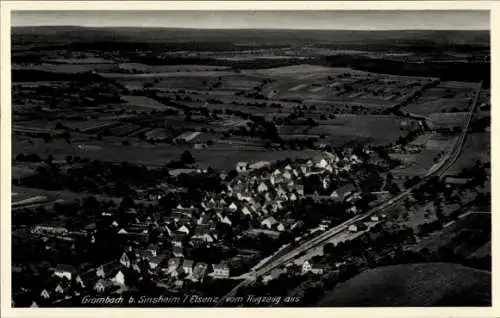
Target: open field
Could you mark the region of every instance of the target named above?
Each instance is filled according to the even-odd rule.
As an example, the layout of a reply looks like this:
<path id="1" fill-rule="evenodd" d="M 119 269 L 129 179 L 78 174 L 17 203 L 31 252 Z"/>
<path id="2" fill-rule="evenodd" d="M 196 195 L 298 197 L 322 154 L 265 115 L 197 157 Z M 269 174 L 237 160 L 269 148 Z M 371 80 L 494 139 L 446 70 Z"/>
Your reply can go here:
<path id="1" fill-rule="evenodd" d="M 126 102 L 119 105 L 129 108 L 147 109 L 154 110 L 165 110 L 169 109 L 176 110 L 176 108 L 167 106 L 156 101 L 148 97 L 143 96 L 124 95 L 120 97 Z"/>
<path id="2" fill-rule="evenodd" d="M 374 139 L 392 141 L 405 133 L 400 130 L 402 120 L 396 117 L 386 116 L 355 115 L 353 116 L 338 116 L 338 124 L 334 125 L 319 125 L 311 129 L 310 133 L 316 134 L 335 135 L 345 135 L 361 137 L 369 137 Z M 381 130 L 380 127 L 384 127 L 384 130 Z"/>
<path id="3" fill-rule="evenodd" d="M 118 65 L 119 69 L 126 71 L 138 72 L 147 73 L 153 73 L 176 72 L 192 72 L 215 71 L 219 71 L 226 70 L 227 67 L 218 66 L 202 65 L 148 65 L 140 63 L 122 63 Z"/>
<path id="4" fill-rule="evenodd" d="M 424 263 L 422 264 L 411 264 L 388 266 L 368 270 L 339 285 L 330 293 L 324 296 L 319 302 L 318 306 L 367 307 L 382 307 L 445 306 L 491 306 L 491 273 L 473 269 L 460 265 L 448 263 Z"/>
<path id="5" fill-rule="evenodd" d="M 180 146 L 161 144 L 152 145 L 131 141 L 131 146 L 123 146 L 119 142 L 113 143 L 106 141 L 73 141 L 69 144 L 62 140 L 54 140 L 49 144 L 40 139 L 31 139 L 14 136 L 13 151 L 14 158 L 18 153 L 38 153 L 43 159 L 52 154 L 55 159 L 64 160 L 67 155 L 78 156 L 105 161 L 120 162 L 125 160 L 129 162 L 155 166 L 167 165 L 171 160 L 179 160 L 181 154 L 186 150 L 190 151 L 200 166 L 209 166 L 222 169 L 233 169 L 237 162 L 243 161 L 248 162 L 281 160 L 288 158 L 307 158 L 315 155 L 315 151 L 270 151 L 262 147 L 251 147 L 246 143 L 219 143 L 205 149 L 193 149 L 191 145 Z M 83 149 L 78 149 L 77 145 L 81 145 Z M 27 141 L 32 140 L 32 145 Z"/>
<path id="6" fill-rule="evenodd" d="M 461 127 L 464 123 L 467 117 L 468 113 L 464 112 L 458 112 L 456 113 L 434 113 L 429 115 L 430 121 L 430 126 L 435 129 Z"/>
<path id="7" fill-rule="evenodd" d="M 432 202 L 430 202 L 425 205 L 417 208 L 410 211 L 405 215 L 400 215 L 397 220 L 397 224 L 404 226 L 404 225 L 409 226 L 415 231 L 417 231 L 419 225 L 435 221 L 437 219 L 434 206 Z"/>
<path id="8" fill-rule="evenodd" d="M 399 176 L 423 176 L 432 166 L 436 164 L 435 159 L 438 158 L 442 158 L 438 155 L 446 154 L 453 146 L 456 140 L 456 138 L 445 137 L 436 135 L 437 136 L 428 136 L 427 141 L 426 139 L 424 149 L 416 153 L 411 153 L 391 154 L 391 156 L 402 161 L 403 165 L 392 170 L 392 174 Z"/>
<path id="9" fill-rule="evenodd" d="M 403 162 L 403 167 L 397 167 L 390 172 L 398 176 L 421 176 L 425 174 L 434 164 L 433 159 L 438 156 L 441 150 L 435 149 L 427 149 L 417 154 L 412 154 L 392 155 L 390 156 L 399 159 Z"/>
<path id="10" fill-rule="evenodd" d="M 485 223 L 490 223 L 491 219 L 489 215 L 466 214 L 469 212 L 463 212 L 461 217 L 457 220 L 454 220 L 444 224 L 442 229 L 436 232 L 433 232 L 425 236 L 414 245 L 408 248 L 417 252 L 426 249 L 430 252 L 436 252 L 442 247 L 448 247 L 455 251 L 455 253 L 460 254 L 465 257 L 467 257 L 483 246 L 484 243 L 478 242 L 474 237 L 474 233 L 481 233 L 484 229 L 484 225 L 478 225 L 478 220 L 482 218 Z M 456 203 L 455 205 L 444 205 L 444 214 L 449 214 L 458 211 L 468 211 Z M 479 236 L 490 234 L 488 233 L 483 233 Z M 460 237 L 464 234 L 466 238 Z M 472 237 L 467 235 L 473 234 Z"/>
<path id="11" fill-rule="evenodd" d="M 39 65 L 25 65 L 13 64 L 12 68 L 18 70 L 37 70 L 58 73 L 78 73 L 91 71 L 102 72 L 109 72 L 113 70 L 115 66 L 111 64 L 96 64 L 92 63 L 58 64 L 46 63 L 42 63 Z"/>
<path id="12" fill-rule="evenodd" d="M 352 72 L 352 70 L 348 68 L 333 68 L 315 65 L 305 64 L 298 65 L 288 66 L 257 70 L 246 70 L 241 73 L 246 74 L 256 74 L 268 77 L 289 77 L 301 79 L 311 78 L 315 76 L 315 74 L 319 73 L 324 76 L 325 74 L 328 75 L 349 71 Z M 356 72 L 359 73 L 364 73 L 362 72 Z"/>
<path id="13" fill-rule="evenodd" d="M 485 132 L 481 133 L 476 133 L 468 134 L 467 138 L 465 142 L 464 148 L 460 156 L 457 161 L 450 169 L 449 174 L 455 174 L 459 172 L 464 168 L 472 167 L 477 160 L 484 163 L 491 162 L 491 149 L 490 151 L 491 143 L 491 137 L 489 132 Z"/>
<path id="14" fill-rule="evenodd" d="M 16 166 L 12 166 L 11 174 L 11 178 L 13 179 L 17 179 L 32 175 L 33 174 L 35 173 L 35 169 L 31 168 L 29 165 L 19 164 L 14 165 Z"/>
<path id="15" fill-rule="evenodd" d="M 367 107 L 379 107 L 390 108 L 430 80 L 425 78 L 410 78 L 391 76 L 376 74 L 361 74 L 350 71 L 343 73 L 333 71 L 329 73 L 318 73 L 314 76 L 298 79 L 283 79 L 266 86 L 263 91 L 264 95 L 275 100 L 279 99 L 296 100 L 311 100 L 345 102 L 356 103 L 359 105 Z"/>
<path id="16" fill-rule="evenodd" d="M 489 256 L 491 256 L 492 247 L 491 246 L 491 241 L 489 241 L 486 243 L 475 251 L 475 252 L 469 255 L 470 258 L 481 258 Z"/>
<path id="17" fill-rule="evenodd" d="M 130 74 L 124 73 L 102 72 L 99 74 L 105 77 L 117 80 L 138 79 L 161 79 L 166 78 L 170 79 L 175 78 L 195 78 L 200 79 L 213 77 L 233 75 L 237 73 L 230 71 L 226 70 L 218 71 L 211 70 L 207 71 L 201 71 L 193 72 L 184 70 L 183 72 L 172 71 L 149 73 Z"/>
<path id="18" fill-rule="evenodd" d="M 320 124 L 316 126 L 294 125 L 284 125 L 277 127 L 281 136 L 298 135 L 305 135 L 318 136 L 323 135 L 326 141 L 330 141 L 341 139 L 347 141 L 354 139 L 358 139 L 371 140 L 374 144 L 378 144 L 393 142 L 406 133 L 401 130 L 402 124 L 405 120 L 393 116 L 377 115 L 336 115 L 336 119 L 331 119 L 324 121 L 318 121 Z M 379 128 L 384 126 L 384 131 Z"/>
<path id="19" fill-rule="evenodd" d="M 474 90 L 477 85 L 476 83 L 446 82 L 442 82 L 437 86 L 423 91 L 422 95 L 415 101 L 406 106 L 405 110 L 411 113 L 426 116 L 428 116 L 434 113 L 456 112 L 460 111 L 464 112 L 468 111 L 474 95 Z"/>

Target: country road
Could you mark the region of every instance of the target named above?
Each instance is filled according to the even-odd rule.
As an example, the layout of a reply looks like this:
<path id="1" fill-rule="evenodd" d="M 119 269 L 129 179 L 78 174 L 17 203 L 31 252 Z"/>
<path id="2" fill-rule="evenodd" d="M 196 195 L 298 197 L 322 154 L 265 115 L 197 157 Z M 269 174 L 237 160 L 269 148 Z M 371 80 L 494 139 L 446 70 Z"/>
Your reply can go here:
<path id="1" fill-rule="evenodd" d="M 432 178 L 437 176 L 440 177 L 456 162 L 462 150 L 466 137 L 468 129 L 475 111 L 480 91 L 482 86 L 482 82 L 480 82 L 467 119 L 462 128 L 462 132 L 452 151 L 444 159 L 439 167 L 427 173 L 420 182 L 394 197 L 375 207 L 363 215 L 358 215 L 331 229 L 322 233 L 299 246 L 293 250 L 281 256 L 276 259 L 272 259 L 270 263 L 264 264 L 252 273 L 243 281 L 236 286 L 225 296 L 220 300 L 217 306 L 222 305 L 228 297 L 234 296 L 240 288 L 250 284 L 258 278 L 266 274 L 272 270 L 290 261 L 295 258 L 300 254 L 321 244 L 331 239 L 336 235 L 345 231 L 351 225 L 369 218 L 373 215 L 391 207 L 394 207 L 401 203 L 411 194 L 413 190 L 417 189 L 423 185 Z"/>

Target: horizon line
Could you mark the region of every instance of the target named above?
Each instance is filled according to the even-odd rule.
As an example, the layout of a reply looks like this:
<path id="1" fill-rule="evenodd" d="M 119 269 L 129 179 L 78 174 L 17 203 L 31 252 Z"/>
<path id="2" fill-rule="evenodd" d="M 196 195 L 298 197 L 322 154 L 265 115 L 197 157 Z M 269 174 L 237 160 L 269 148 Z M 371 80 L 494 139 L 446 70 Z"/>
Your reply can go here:
<path id="1" fill-rule="evenodd" d="M 126 26 L 127 25 L 119 26 L 105 26 L 83 25 L 59 25 L 44 24 L 40 25 L 19 25 L 15 26 L 11 25 L 11 29 L 18 28 L 31 28 L 54 27 L 65 28 L 63 27 L 83 28 L 106 29 L 126 28 L 149 29 L 163 29 L 200 30 L 208 30 L 206 31 L 215 30 L 243 30 L 267 30 L 290 31 L 361 31 L 367 31 L 371 32 L 384 31 L 461 31 L 459 32 L 468 31 L 491 31 L 491 28 L 485 29 L 446 29 L 438 28 L 434 29 L 428 28 L 392 29 L 319 29 L 297 28 L 204 28 L 182 27 L 147 26 L 132 26 L 134 25 Z"/>

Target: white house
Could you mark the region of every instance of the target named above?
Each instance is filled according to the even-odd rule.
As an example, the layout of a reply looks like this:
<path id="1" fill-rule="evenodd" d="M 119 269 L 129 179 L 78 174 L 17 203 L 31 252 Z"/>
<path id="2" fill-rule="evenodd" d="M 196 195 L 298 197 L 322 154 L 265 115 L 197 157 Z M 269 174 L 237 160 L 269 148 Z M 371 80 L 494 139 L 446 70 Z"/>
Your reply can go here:
<path id="1" fill-rule="evenodd" d="M 251 211 L 245 206 L 244 206 L 241 211 L 244 215 L 251 215 Z"/>
<path id="2" fill-rule="evenodd" d="M 285 171 L 283 174 L 283 178 L 287 180 L 290 180 L 292 178 L 292 174 L 288 171 Z"/>
<path id="3" fill-rule="evenodd" d="M 176 276 L 178 272 L 177 271 L 178 268 L 181 262 L 181 259 L 179 258 L 173 258 L 168 261 L 167 273 L 171 275 L 172 276 Z"/>
<path id="4" fill-rule="evenodd" d="M 237 210 L 238 209 L 237 205 L 233 202 L 232 202 L 229 207 L 229 209 L 233 211 L 233 212 Z"/>
<path id="5" fill-rule="evenodd" d="M 289 200 L 292 201 L 296 201 L 297 200 L 297 196 L 293 193 L 292 192 L 289 196 Z"/>
<path id="6" fill-rule="evenodd" d="M 40 295 L 41 297 L 45 299 L 49 299 L 50 297 L 50 295 L 46 289 L 43 289 Z"/>
<path id="7" fill-rule="evenodd" d="M 60 284 L 58 284 L 55 289 L 54 291 L 57 293 L 63 294 L 64 292 L 64 290 Z"/>
<path id="8" fill-rule="evenodd" d="M 278 223 L 276 219 L 272 216 L 265 219 L 261 222 L 261 226 L 266 227 L 269 229 L 271 229 L 274 225 Z"/>
<path id="9" fill-rule="evenodd" d="M 371 216 L 370 220 L 373 222 L 378 222 L 379 221 L 379 217 L 377 216 Z"/>
<path id="10" fill-rule="evenodd" d="M 77 272 L 76 270 L 73 266 L 67 265 L 62 264 L 57 266 L 54 271 L 54 276 L 56 276 L 60 278 L 65 278 L 69 280 L 71 280 L 74 274 L 75 276 Z"/>
<path id="11" fill-rule="evenodd" d="M 185 260 L 182 265 L 182 268 L 185 274 L 188 276 L 192 275 L 193 270 L 193 266 L 194 264 L 192 260 Z"/>
<path id="12" fill-rule="evenodd" d="M 134 262 L 131 267 L 132 269 L 133 270 L 138 273 L 140 274 L 141 272 L 141 270 L 137 263 Z"/>
<path id="13" fill-rule="evenodd" d="M 248 170 L 248 163 L 246 162 L 238 162 L 236 166 L 236 171 L 239 172 L 244 172 Z"/>
<path id="14" fill-rule="evenodd" d="M 187 234 L 185 235 L 189 235 L 190 232 L 188 228 L 184 225 L 182 225 L 178 230 L 178 232 L 181 232 Z"/>
<path id="15" fill-rule="evenodd" d="M 357 207 L 355 206 L 353 206 L 348 209 L 348 213 L 353 214 L 357 214 L 358 212 Z"/>
<path id="16" fill-rule="evenodd" d="M 106 285 L 103 279 L 99 279 L 94 285 L 94 290 L 99 293 L 103 293 L 105 291 Z"/>
<path id="17" fill-rule="evenodd" d="M 102 265 L 101 265 L 97 268 L 96 272 L 96 276 L 101 278 L 105 278 L 105 274 L 104 269 Z"/>
<path id="18" fill-rule="evenodd" d="M 357 164 L 357 163 L 361 163 L 361 161 L 357 156 L 353 154 L 351 157 L 351 162 Z"/>
<path id="19" fill-rule="evenodd" d="M 125 278 L 123 273 L 119 270 L 116 275 L 112 278 L 112 282 L 117 285 L 125 285 Z"/>
<path id="20" fill-rule="evenodd" d="M 128 234 L 128 232 L 123 228 L 122 228 L 116 233 L 121 234 Z"/>
<path id="21" fill-rule="evenodd" d="M 261 193 L 268 191 L 268 189 L 267 185 L 263 182 L 261 182 L 258 187 L 257 190 L 260 194 Z"/>
<path id="22" fill-rule="evenodd" d="M 352 232 L 357 232 L 358 230 L 358 226 L 353 224 L 354 225 L 350 225 L 348 228 L 349 231 Z"/>
<path id="23" fill-rule="evenodd" d="M 267 161 L 261 161 L 254 163 L 249 166 L 249 168 L 253 170 L 254 169 L 259 169 L 269 166 L 271 163 Z"/>
<path id="24" fill-rule="evenodd" d="M 224 218 L 223 216 L 222 223 L 224 223 L 228 225 L 232 225 L 232 223 L 228 217 L 226 215 Z"/>
<path id="25" fill-rule="evenodd" d="M 324 178 L 322 181 L 322 186 L 324 190 L 325 188 L 325 190 L 329 188 L 330 184 L 330 180 L 328 178 Z"/>
<path id="26" fill-rule="evenodd" d="M 305 274 L 311 271 L 312 269 L 312 267 L 309 261 L 305 260 L 303 264 L 302 263 L 301 270 L 302 274 Z"/>
<path id="27" fill-rule="evenodd" d="M 229 276 L 229 266 L 225 263 L 221 263 L 219 264 L 214 264 L 213 267 L 213 274 L 214 278 L 228 278 Z"/>
<path id="28" fill-rule="evenodd" d="M 328 161 L 327 161 L 323 158 L 317 162 L 315 166 L 318 168 L 324 169 L 328 165 Z"/>
<path id="29" fill-rule="evenodd" d="M 339 195 L 338 195 L 337 191 L 334 190 L 330 195 L 330 198 L 335 199 L 339 199 Z"/>
<path id="30" fill-rule="evenodd" d="M 273 185 L 277 184 L 276 183 L 276 179 L 274 175 L 271 175 L 269 179 L 270 183 Z"/>
<path id="31" fill-rule="evenodd" d="M 276 187 L 276 193 L 278 197 L 283 197 L 287 198 L 286 193 L 286 192 L 280 185 L 277 189 Z"/>
<path id="32" fill-rule="evenodd" d="M 277 231 L 281 232 L 285 231 L 285 226 L 281 223 L 279 223 L 277 227 Z"/>
<path id="33" fill-rule="evenodd" d="M 126 267 L 130 267 L 131 263 L 129 258 L 127 254 L 124 252 L 121 257 L 119 261 L 120 263 L 121 264 Z"/>

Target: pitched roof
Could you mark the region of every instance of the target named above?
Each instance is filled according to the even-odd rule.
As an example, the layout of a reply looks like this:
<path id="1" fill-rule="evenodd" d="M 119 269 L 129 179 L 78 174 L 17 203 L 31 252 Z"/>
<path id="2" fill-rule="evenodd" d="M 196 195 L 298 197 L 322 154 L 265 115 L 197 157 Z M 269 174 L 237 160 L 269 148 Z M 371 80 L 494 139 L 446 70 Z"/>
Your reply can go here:
<path id="1" fill-rule="evenodd" d="M 264 224 L 265 222 L 271 225 L 273 225 L 277 223 L 278 223 L 276 219 L 272 216 L 271 216 L 267 218 L 262 221 L 261 224 Z"/>
<path id="2" fill-rule="evenodd" d="M 75 267 L 71 265 L 65 264 L 58 264 L 55 269 L 55 271 L 61 272 L 65 272 L 76 273 L 77 271 Z"/>

